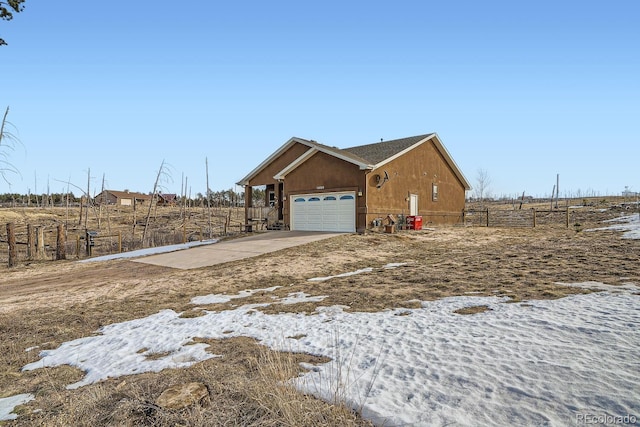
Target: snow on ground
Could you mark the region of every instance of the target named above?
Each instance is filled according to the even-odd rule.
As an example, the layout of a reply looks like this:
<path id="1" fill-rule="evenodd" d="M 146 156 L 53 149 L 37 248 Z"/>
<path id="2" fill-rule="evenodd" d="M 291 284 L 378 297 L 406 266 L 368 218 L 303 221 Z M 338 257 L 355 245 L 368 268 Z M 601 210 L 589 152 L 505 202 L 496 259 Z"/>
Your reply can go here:
<path id="1" fill-rule="evenodd" d="M 606 221 L 604 222 L 614 222 L 619 223 L 610 226 L 592 229 L 584 230 L 587 231 L 598 231 L 605 230 L 624 231 L 622 238 L 627 239 L 640 239 L 640 214 L 634 214 L 632 215 L 624 216 Z"/>
<path id="2" fill-rule="evenodd" d="M 206 344 L 193 342 L 194 337 L 221 339 L 240 336 L 253 337 L 272 349 L 324 355 L 332 359 L 329 363 L 307 367 L 312 369 L 292 382 L 302 390 L 330 401 L 340 398 L 372 421 L 386 425 L 574 425 L 581 416 L 640 416 L 640 299 L 637 288 L 625 287 L 616 291 L 571 296 L 557 300 L 505 304 L 506 298 L 462 296 L 421 303 L 423 308 L 388 310 L 376 313 L 350 313 L 337 306 L 321 308 L 313 315 L 297 313 L 265 314 L 247 305 L 228 311 L 207 311 L 202 317 L 182 318 L 174 311 L 164 310 L 149 317 L 102 327 L 99 334 L 64 343 L 58 349 L 43 351 L 41 360 L 25 366 L 24 370 L 67 364 L 76 366 L 87 373 L 82 380 L 68 387 L 75 388 L 111 377 L 185 366 L 216 356 L 205 352 Z M 453 312 L 459 308 L 485 304 L 492 310 L 472 315 L 458 315 Z M 290 294 L 289 298 L 308 298 L 308 294 Z M 144 356 L 165 353 L 165 357 L 148 359 Z"/>
<path id="3" fill-rule="evenodd" d="M 220 294 L 211 294 L 211 295 L 195 297 L 190 300 L 191 304 L 202 305 L 212 304 L 219 303 L 225 303 L 230 301 L 233 299 L 245 298 L 260 292 L 272 292 L 281 286 L 272 286 L 274 287 L 251 290 L 245 290 L 241 291 L 234 295 Z"/>
<path id="4" fill-rule="evenodd" d="M 91 258 L 81 260 L 77 262 L 83 263 L 90 262 L 105 261 L 117 259 L 132 258 L 182 250 L 194 247 L 213 244 L 218 242 L 217 238 L 209 240 L 199 241 L 180 244 L 170 245 L 143 249 L 132 251 L 113 254 Z"/>
<path id="5" fill-rule="evenodd" d="M 366 267 L 368 268 L 361 269 L 354 271 L 340 274 L 331 276 L 318 277 L 307 279 L 307 281 L 313 282 L 317 282 L 326 281 L 335 278 L 343 277 L 347 277 L 359 274 L 365 273 L 369 273 L 374 271 L 374 269 L 370 267 Z M 381 268 L 386 269 L 393 269 L 402 266 L 406 265 L 406 263 L 388 263 Z"/>
<path id="6" fill-rule="evenodd" d="M 36 398 L 31 394 L 20 394 L 5 398 L 0 398 L 0 421 L 7 420 L 12 420 L 17 418 L 17 415 L 12 413 L 15 407 L 26 403 Z"/>

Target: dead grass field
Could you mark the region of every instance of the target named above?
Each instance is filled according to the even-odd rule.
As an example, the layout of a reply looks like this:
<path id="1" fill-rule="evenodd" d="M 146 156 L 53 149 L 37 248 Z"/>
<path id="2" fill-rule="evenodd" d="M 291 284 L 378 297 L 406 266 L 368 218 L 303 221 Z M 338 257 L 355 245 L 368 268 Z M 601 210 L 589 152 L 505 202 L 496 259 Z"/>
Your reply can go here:
<path id="1" fill-rule="evenodd" d="M 396 234 L 367 233 L 363 235 L 346 235 L 242 261 L 194 270 L 182 271 L 119 260 L 88 265 L 71 261 L 22 263 L 16 268 L 0 267 L 0 398 L 20 393 L 33 393 L 37 398 L 19 409 L 20 417 L 12 425 L 366 425 L 357 415 L 339 405 L 332 405 L 301 394 L 280 384 L 280 381 L 298 375 L 300 360 L 312 363 L 323 362 L 314 356 L 274 353 L 250 339 L 209 340 L 210 352 L 224 356 L 199 363 L 188 369 L 172 370 L 113 379 L 75 390 L 65 390 L 66 385 L 79 380 L 83 374 L 71 366 L 20 372 L 22 365 L 38 360 L 39 350 L 55 348 L 66 341 L 94 334 L 100 326 L 147 316 L 167 307 L 194 317 L 200 314 L 189 302 L 194 296 L 282 286 L 269 295 L 255 294 L 242 302 L 270 302 L 273 294 L 283 297 L 292 292 L 302 291 L 312 295 L 329 295 L 320 303 L 268 306 L 263 311 L 313 312 L 319 306 L 341 304 L 353 311 L 377 311 L 395 307 L 418 307 L 418 302 L 452 295 L 508 295 L 514 301 L 559 298 L 572 293 L 589 292 L 583 289 L 554 284 L 557 282 L 599 281 L 614 286 L 626 282 L 640 283 L 640 242 L 621 239 L 618 232 L 580 232 L 573 224 L 569 229 L 558 225 L 538 228 L 437 227 L 430 230 L 401 232 Z M 175 384 L 197 381 L 208 386 L 209 398 L 199 404 L 183 410 L 166 410 L 153 403 L 163 390 Z M 585 210 L 580 218 L 580 229 L 602 226 L 601 221 L 620 215 L 620 211 Z M 308 279 L 373 267 L 374 272 L 310 283 Z M 382 269 L 388 263 L 407 263 L 398 269 Z M 218 310 L 232 308 L 232 303 L 206 306 Z M 471 315 L 484 309 L 471 310 L 460 315 Z"/>

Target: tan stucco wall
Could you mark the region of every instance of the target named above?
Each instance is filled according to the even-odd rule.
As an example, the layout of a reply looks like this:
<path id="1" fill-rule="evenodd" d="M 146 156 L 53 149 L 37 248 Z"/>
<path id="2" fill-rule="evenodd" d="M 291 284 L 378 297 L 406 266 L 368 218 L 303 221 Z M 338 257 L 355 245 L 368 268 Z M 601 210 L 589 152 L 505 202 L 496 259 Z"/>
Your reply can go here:
<path id="1" fill-rule="evenodd" d="M 276 181 L 273 177 L 291 163 L 307 151 L 308 151 L 310 147 L 296 142 L 296 143 L 274 160 L 255 176 L 250 180 L 249 185 L 253 186 L 257 186 L 271 184 L 275 184 Z"/>
<path id="2" fill-rule="evenodd" d="M 364 178 L 364 171 L 360 170 L 358 166 L 321 152 L 318 152 L 296 169 L 291 172 L 285 177 L 284 186 L 284 193 L 287 199 L 283 206 L 283 214 L 285 223 L 290 225 L 290 195 L 301 194 L 344 191 L 353 191 L 357 193 L 364 190 L 365 183 Z M 366 223 L 364 197 L 356 197 L 356 204 L 357 211 L 356 220 L 356 230 L 363 230 Z"/>
<path id="3" fill-rule="evenodd" d="M 427 141 L 404 155 L 369 173 L 367 177 L 367 221 L 368 227 L 374 219 L 383 218 L 390 214 L 409 214 L 409 194 L 418 194 L 418 215 L 423 215 L 423 224 L 449 224 L 458 222 L 465 203 L 465 191 L 463 183 L 458 179 L 435 146 L 432 141 Z M 375 177 L 376 173 L 383 178 L 385 170 L 390 178 L 378 189 Z M 438 185 L 438 201 L 432 201 L 432 184 Z"/>

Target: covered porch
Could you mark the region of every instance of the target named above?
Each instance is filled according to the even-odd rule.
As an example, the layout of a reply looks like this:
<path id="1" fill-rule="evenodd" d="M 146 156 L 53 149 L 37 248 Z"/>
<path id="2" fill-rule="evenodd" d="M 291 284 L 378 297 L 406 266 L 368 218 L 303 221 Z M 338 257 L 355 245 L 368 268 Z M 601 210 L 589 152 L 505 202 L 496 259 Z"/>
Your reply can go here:
<path id="1" fill-rule="evenodd" d="M 277 230 L 281 230 L 285 229 L 283 206 L 284 190 L 284 185 L 281 181 L 276 183 L 257 185 L 244 185 L 245 211 L 245 217 L 244 230 L 249 232 L 258 229 Z M 264 188 L 264 198 L 260 199 L 254 200 L 254 189 L 259 187 Z"/>

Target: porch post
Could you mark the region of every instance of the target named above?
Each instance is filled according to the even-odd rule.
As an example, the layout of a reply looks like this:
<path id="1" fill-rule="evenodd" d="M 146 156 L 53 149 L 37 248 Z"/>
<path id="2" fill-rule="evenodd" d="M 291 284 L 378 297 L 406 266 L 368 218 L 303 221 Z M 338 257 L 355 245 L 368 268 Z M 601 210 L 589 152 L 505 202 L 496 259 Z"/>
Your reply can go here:
<path id="1" fill-rule="evenodd" d="M 249 224 L 249 214 L 252 207 L 252 187 L 249 185 L 245 185 L 245 224 Z"/>
<path id="2" fill-rule="evenodd" d="M 276 181 L 275 185 L 276 205 L 275 207 L 277 211 L 277 216 L 276 220 L 278 221 L 282 219 L 283 205 L 283 195 L 281 191 L 282 184 L 280 181 Z"/>

